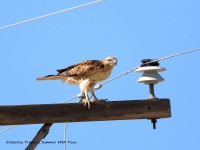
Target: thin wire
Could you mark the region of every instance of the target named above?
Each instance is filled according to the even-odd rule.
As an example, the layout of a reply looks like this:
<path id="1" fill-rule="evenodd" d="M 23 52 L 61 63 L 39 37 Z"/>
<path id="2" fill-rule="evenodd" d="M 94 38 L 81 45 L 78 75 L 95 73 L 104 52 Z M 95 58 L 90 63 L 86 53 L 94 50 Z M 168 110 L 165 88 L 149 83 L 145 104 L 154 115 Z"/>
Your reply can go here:
<path id="1" fill-rule="evenodd" d="M 195 52 L 200 50 L 200 48 L 196 48 L 198 49 L 195 49 L 187 51 L 180 53 L 168 56 L 158 59 L 158 61 L 165 60 L 163 59 L 168 59 L 174 57 L 182 55 L 189 53 Z"/>
<path id="2" fill-rule="evenodd" d="M 112 81 L 117 79 L 123 76 L 128 74 L 133 71 L 137 69 L 139 67 L 135 67 L 137 68 L 134 68 L 130 70 L 129 70 L 126 72 L 111 79 L 100 84 L 100 87 L 110 82 L 112 82 Z"/>
<path id="3" fill-rule="evenodd" d="M 104 1 L 102 0 L 97 0 L 92 2 L 91 2 L 77 6 L 66 9 L 52 13 L 44 15 L 30 19 L 23 21 L 12 24 L 6 26 L 0 27 L 0 30 L 15 26 L 29 22 L 30 22 L 40 19 L 44 18 L 58 14 L 66 12 L 72 10 L 87 6 L 93 4 Z"/>
<path id="4" fill-rule="evenodd" d="M 0 132 L 0 134 L 1 134 L 17 126 L 18 125 L 12 125 L 14 126 L 10 126 L 10 127 L 5 129 Z"/>
<path id="5" fill-rule="evenodd" d="M 67 125 L 68 123 L 66 121 L 64 128 L 64 150 L 66 150 L 66 142 L 67 144 L 66 139 L 66 133 Z"/>
<path id="6" fill-rule="evenodd" d="M 66 103 L 78 97 L 78 95 L 75 96 L 70 98 L 65 101 L 61 102 L 62 103 Z"/>

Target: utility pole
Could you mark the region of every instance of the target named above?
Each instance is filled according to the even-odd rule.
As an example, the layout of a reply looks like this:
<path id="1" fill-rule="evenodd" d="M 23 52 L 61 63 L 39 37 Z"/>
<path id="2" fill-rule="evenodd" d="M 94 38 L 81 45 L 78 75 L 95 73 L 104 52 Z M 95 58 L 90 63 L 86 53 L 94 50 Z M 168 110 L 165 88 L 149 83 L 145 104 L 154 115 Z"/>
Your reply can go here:
<path id="1" fill-rule="evenodd" d="M 26 105 L 0 106 L 0 125 L 14 125 L 37 124 L 51 123 L 72 122 L 76 122 L 97 121 L 120 120 L 142 119 L 161 118 L 168 118 L 171 116 L 170 103 L 169 99 L 147 99 L 143 100 L 136 100 L 112 101 L 95 103 L 91 104 L 90 110 L 81 103 L 56 104 L 48 104 Z"/>

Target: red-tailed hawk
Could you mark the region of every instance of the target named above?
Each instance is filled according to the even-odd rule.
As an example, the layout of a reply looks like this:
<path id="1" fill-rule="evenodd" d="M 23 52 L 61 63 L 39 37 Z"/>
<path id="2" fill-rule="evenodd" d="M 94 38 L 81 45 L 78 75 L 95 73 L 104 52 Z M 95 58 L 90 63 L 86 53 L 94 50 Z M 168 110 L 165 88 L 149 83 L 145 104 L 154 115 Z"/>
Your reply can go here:
<path id="1" fill-rule="evenodd" d="M 73 65 L 63 69 L 55 70 L 59 73 L 56 75 L 48 75 L 44 77 L 40 77 L 36 79 L 39 80 L 61 80 L 65 83 L 67 84 L 71 84 L 78 85 L 80 88 L 82 94 L 83 92 L 85 96 L 84 105 L 88 104 L 88 108 L 90 108 L 90 102 L 88 96 L 88 92 L 91 92 L 92 96 L 93 96 L 94 100 L 98 100 L 94 93 L 94 87 L 96 83 L 104 80 L 108 78 L 111 73 L 113 68 L 117 63 L 117 58 L 109 56 L 104 60 L 87 60 Z"/>

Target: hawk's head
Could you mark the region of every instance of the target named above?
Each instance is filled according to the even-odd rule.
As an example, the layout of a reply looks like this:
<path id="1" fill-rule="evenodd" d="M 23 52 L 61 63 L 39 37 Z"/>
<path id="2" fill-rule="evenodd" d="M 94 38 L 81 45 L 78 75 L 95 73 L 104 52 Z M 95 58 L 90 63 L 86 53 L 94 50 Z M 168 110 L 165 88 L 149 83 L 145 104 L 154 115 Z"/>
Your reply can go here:
<path id="1" fill-rule="evenodd" d="M 112 66 L 118 65 L 117 64 L 117 58 L 113 57 L 114 56 L 110 56 L 105 59 L 108 63 L 109 64 Z"/>

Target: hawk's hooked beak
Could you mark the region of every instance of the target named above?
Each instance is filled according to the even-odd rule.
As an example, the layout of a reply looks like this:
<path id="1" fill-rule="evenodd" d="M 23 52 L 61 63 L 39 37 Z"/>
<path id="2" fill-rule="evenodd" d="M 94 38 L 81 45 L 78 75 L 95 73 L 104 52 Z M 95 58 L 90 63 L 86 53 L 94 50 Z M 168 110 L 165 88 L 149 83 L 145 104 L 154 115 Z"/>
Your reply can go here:
<path id="1" fill-rule="evenodd" d="M 117 59 L 115 59 L 114 62 L 115 65 L 117 65 Z"/>

